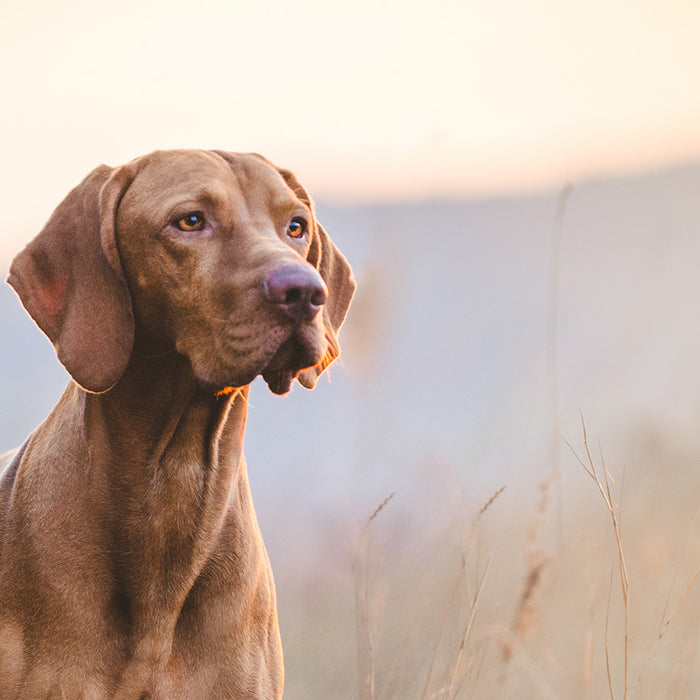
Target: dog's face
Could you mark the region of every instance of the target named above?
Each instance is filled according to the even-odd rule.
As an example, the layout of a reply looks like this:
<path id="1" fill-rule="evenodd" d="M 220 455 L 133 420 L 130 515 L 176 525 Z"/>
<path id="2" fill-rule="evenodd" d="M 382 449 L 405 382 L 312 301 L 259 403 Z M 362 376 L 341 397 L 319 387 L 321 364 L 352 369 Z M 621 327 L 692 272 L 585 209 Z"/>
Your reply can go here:
<path id="1" fill-rule="evenodd" d="M 14 261 L 10 279 L 30 313 L 56 345 L 59 356 L 76 380 L 89 390 L 104 391 L 118 379 L 132 355 L 174 349 L 189 359 L 197 379 L 214 390 L 242 386 L 261 373 L 275 394 L 288 391 L 295 377 L 310 388 L 318 375 L 339 354 L 336 335 L 355 289 L 349 266 L 316 221 L 307 194 L 290 173 L 278 170 L 259 155 L 196 151 L 165 151 L 152 153 L 117 169 L 98 169 L 67 197 L 41 235 Z M 66 243 L 66 226 L 95 229 L 94 214 L 98 213 L 98 227 L 62 252 L 57 241 Z M 75 309 L 85 302 L 75 297 L 93 294 L 92 318 Z M 102 352 L 97 366 L 82 356 Z M 109 299 L 100 298 L 98 287 L 107 287 Z M 104 285 L 90 278 L 109 277 Z M 97 246 L 98 250 L 84 251 L 85 246 Z"/>
<path id="2" fill-rule="evenodd" d="M 317 276 L 320 297 L 326 297 L 323 280 L 307 261 L 315 221 L 310 207 L 296 196 L 278 171 L 259 157 L 239 154 L 227 162 L 215 154 L 196 152 L 167 152 L 149 156 L 134 175 L 116 210 L 115 236 L 123 269 L 130 289 L 137 327 L 152 343 L 168 342 L 190 359 L 197 379 L 213 387 L 243 386 L 262 373 L 274 392 L 286 392 L 299 371 L 320 363 L 327 350 L 321 305 L 317 304 L 313 315 L 293 315 L 267 297 L 265 283 L 279 266 L 299 268 L 299 275 Z"/>

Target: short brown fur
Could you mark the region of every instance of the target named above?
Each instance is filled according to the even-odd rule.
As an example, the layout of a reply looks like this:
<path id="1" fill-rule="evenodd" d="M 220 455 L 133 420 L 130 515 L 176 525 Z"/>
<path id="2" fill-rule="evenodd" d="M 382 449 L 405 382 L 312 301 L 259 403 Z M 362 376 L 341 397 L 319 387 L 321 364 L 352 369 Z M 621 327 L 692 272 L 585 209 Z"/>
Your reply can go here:
<path id="1" fill-rule="evenodd" d="M 282 696 L 283 668 L 273 578 L 252 505 L 242 448 L 249 382 L 261 373 L 275 393 L 286 393 L 295 377 L 309 389 L 339 351 L 337 335 L 355 288 L 348 264 L 315 220 L 308 195 L 290 172 L 279 170 L 260 156 L 200 151 L 155 151 L 120 168 L 97 167 L 58 207 L 44 229 L 14 260 L 8 279 L 32 317 L 49 337 L 73 379 L 50 415 L 19 450 L 0 459 L 0 698 L 275 698 Z M 314 266 L 329 291 L 321 312 L 309 320 L 290 320 L 266 298 L 261 286 L 272 268 L 279 264 Z M 186 234 L 172 223 L 193 209 L 204 214 L 208 229 Z M 286 235 L 288 221 L 297 214 L 309 221 L 308 235 L 301 241 Z"/>

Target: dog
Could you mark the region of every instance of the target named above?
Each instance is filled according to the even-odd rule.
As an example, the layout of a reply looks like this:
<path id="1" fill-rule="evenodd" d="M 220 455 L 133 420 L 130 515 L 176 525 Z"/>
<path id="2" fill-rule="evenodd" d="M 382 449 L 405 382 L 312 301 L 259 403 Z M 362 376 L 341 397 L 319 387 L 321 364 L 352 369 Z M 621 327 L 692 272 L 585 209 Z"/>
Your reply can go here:
<path id="1" fill-rule="evenodd" d="M 309 195 L 291 172 L 278 168 L 260 155 L 198 150 L 156 151 L 117 168 L 99 166 L 66 196 L 37 237 L 12 261 L 8 281 L 33 319 L 50 340 L 72 379 L 53 411 L 18 450 L 2 458 L 0 485 L 0 698 L 115 698 L 120 699 L 281 698 L 284 674 L 273 577 L 252 504 L 242 449 L 249 383 L 260 374 L 275 394 L 287 393 L 295 379 L 309 389 L 339 353 L 338 334 L 356 287 L 350 266 L 317 221 Z"/>

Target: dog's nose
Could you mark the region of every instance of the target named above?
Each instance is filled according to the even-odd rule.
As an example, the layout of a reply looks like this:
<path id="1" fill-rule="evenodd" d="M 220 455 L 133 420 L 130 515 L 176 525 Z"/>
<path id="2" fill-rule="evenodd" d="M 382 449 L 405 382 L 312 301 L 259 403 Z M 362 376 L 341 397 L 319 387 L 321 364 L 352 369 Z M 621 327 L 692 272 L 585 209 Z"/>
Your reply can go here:
<path id="1" fill-rule="evenodd" d="M 310 321 L 315 317 L 327 299 L 327 288 L 320 274 L 308 264 L 284 263 L 272 270 L 263 282 L 264 293 L 267 299 L 279 307 L 286 315 L 295 320 Z"/>

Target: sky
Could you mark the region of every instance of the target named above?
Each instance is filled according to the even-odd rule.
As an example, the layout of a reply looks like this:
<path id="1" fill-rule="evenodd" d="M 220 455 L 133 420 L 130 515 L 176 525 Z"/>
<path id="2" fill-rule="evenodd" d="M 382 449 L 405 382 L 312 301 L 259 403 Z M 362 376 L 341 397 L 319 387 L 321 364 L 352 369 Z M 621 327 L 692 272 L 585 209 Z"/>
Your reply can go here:
<path id="1" fill-rule="evenodd" d="M 6 224 L 0 242 L 0 260 L 36 232 L 61 197 L 98 163 L 119 164 L 156 148 L 198 147 L 261 152 L 280 165 L 294 169 L 316 198 L 338 201 L 488 196 L 557 188 L 567 181 L 667 166 L 700 158 L 700 4 L 692 0 L 535 0 L 358 0 L 348 3 L 308 0 L 257 2 L 233 0 L 123 0 L 120 4 L 82 0 L 0 0 L 0 77 L 5 99 L 0 114 L 0 200 Z"/>

